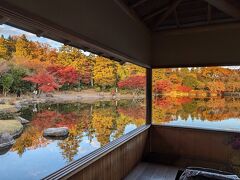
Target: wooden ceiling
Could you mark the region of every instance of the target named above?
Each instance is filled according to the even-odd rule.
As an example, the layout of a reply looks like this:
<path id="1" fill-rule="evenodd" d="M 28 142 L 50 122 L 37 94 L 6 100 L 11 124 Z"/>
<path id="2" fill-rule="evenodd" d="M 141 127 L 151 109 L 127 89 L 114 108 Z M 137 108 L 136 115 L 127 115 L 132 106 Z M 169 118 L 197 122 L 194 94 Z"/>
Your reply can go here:
<path id="1" fill-rule="evenodd" d="M 168 29 L 176 29 L 188 27 L 194 27 L 204 25 L 208 25 L 222 23 L 235 22 L 240 19 L 240 0 L 115 0 L 117 1 L 121 1 L 125 4 L 132 16 L 137 18 L 149 28 L 153 31 L 158 31 Z"/>

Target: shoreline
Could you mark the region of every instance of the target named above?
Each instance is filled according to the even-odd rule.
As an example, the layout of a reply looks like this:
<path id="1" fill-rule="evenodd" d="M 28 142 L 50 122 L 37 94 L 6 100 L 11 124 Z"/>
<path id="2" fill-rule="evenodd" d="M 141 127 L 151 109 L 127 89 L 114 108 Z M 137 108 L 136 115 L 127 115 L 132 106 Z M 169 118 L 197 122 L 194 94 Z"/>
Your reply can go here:
<path id="1" fill-rule="evenodd" d="M 0 99 L 4 103 L 0 104 L 0 114 L 1 112 L 10 113 L 14 113 L 18 112 L 21 108 L 30 105 L 44 103 L 77 103 L 75 102 L 84 103 L 93 103 L 97 101 L 105 101 L 131 99 L 141 99 L 146 98 L 144 94 L 139 95 L 127 94 L 121 94 L 119 93 L 115 95 L 113 95 L 109 92 L 100 92 L 85 90 L 84 92 L 84 90 L 80 92 L 69 91 L 60 92 L 41 94 L 40 96 L 36 97 L 28 95 L 23 95 L 19 98 L 12 96 L 4 97 L 0 97 Z"/>

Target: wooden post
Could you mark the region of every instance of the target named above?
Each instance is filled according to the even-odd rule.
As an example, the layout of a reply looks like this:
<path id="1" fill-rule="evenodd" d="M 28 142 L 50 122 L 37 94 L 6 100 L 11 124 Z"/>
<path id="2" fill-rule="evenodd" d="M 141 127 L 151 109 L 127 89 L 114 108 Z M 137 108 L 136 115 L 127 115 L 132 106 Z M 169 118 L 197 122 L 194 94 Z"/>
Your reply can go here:
<path id="1" fill-rule="evenodd" d="M 147 68 L 146 73 L 146 124 L 152 124 L 152 70 L 151 68 Z"/>

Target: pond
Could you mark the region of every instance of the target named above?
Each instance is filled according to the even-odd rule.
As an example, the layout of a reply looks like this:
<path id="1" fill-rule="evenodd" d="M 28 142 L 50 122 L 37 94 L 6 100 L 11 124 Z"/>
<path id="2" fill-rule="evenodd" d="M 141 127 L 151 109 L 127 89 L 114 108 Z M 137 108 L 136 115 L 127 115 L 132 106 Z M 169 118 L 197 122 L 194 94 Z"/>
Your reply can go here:
<path id="1" fill-rule="evenodd" d="M 29 125 L 25 127 L 24 131 L 10 150 L 1 154 L 0 159 L 1 166 L 0 171 L 0 179 L 32 179 L 40 179 L 50 174 L 63 167 L 69 163 L 93 151 L 136 128 L 144 124 L 145 124 L 145 103 L 141 100 L 119 100 L 121 101 L 98 102 L 92 104 L 84 103 L 62 104 L 38 104 L 21 109 L 21 116 L 31 121 Z M 63 126 L 69 128 L 70 132 L 68 138 L 61 140 L 53 140 L 47 139 L 42 136 L 43 130 L 50 127 L 61 127 Z"/>
<path id="2" fill-rule="evenodd" d="M 1 168 L 0 169 L 1 179 L 40 179 L 50 174 L 63 167 L 69 163 L 82 157 L 114 140 L 145 123 L 145 104 L 144 100 L 121 100 L 119 101 L 110 101 L 91 103 L 51 104 L 37 104 L 22 109 L 20 115 L 25 118 L 31 121 L 29 125 L 26 126 L 22 135 L 16 139 L 16 142 L 10 150 L 1 154 L 0 157 Z M 153 123 L 156 124 L 208 129 L 223 130 L 240 131 L 240 99 L 228 97 L 204 98 L 176 97 L 162 97 L 153 99 Z M 61 140 L 53 140 L 47 139 L 42 136 L 43 130 L 50 127 L 61 127 L 64 126 L 68 127 L 70 131 L 68 138 Z"/>
<path id="3" fill-rule="evenodd" d="M 219 130 L 230 131 L 240 131 L 240 98 L 225 97 L 205 98 L 176 97 L 160 97 L 154 99 L 153 104 L 153 124 L 159 124 L 177 126 L 198 128 Z"/>

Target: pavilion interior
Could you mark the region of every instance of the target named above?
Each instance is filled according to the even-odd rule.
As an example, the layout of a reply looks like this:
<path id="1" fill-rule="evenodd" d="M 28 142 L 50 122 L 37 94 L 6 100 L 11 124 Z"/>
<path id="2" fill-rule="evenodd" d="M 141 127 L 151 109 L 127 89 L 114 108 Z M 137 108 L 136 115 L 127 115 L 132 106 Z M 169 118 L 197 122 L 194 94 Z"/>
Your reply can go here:
<path id="1" fill-rule="evenodd" d="M 155 68 L 213 66 L 240 65 L 240 52 L 239 48 L 240 36 L 240 0 L 160 0 L 86 0 L 71 1 L 59 0 L 42 0 L 38 1 L 28 0 L 21 1 L 17 0 L 0 0 L 0 22 L 14 26 L 51 39 L 101 55 L 120 62 L 131 62 L 149 69 Z M 177 155 L 171 160 L 163 158 L 147 157 L 156 161 L 168 163 L 173 161 L 175 165 L 188 166 L 190 161 L 194 165 L 208 165 L 215 168 L 225 166 L 224 170 L 231 170 L 228 166 L 233 157 L 233 152 L 221 142 L 225 139 L 231 139 L 235 134 L 231 132 L 210 132 L 203 130 L 196 130 L 181 128 L 176 128 L 152 126 L 149 133 L 152 142 L 147 141 L 147 149 L 154 153 L 167 154 L 172 154 Z M 192 157 L 196 157 L 202 160 L 209 160 L 196 164 Z M 147 96 L 150 102 L 147 105 L 151 106 L 151 95 L 150 91 Z M 184 159 L 176 158 L 183 155 Z M 190 137 L 188 142 L 185 137 Z M 149 92 L 152 88 L 148 87 Z M 178 142 L 175 142 L 177 136 Z"/>

